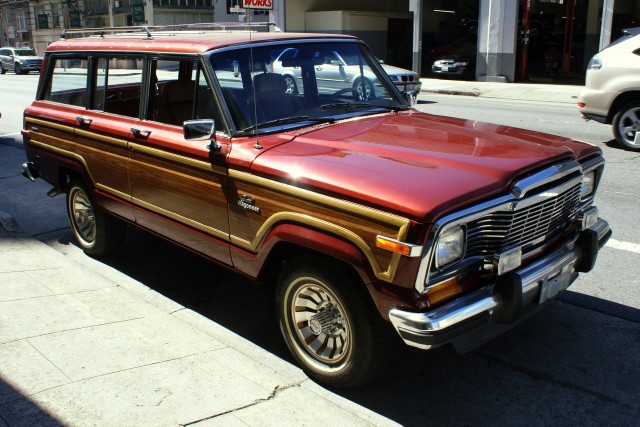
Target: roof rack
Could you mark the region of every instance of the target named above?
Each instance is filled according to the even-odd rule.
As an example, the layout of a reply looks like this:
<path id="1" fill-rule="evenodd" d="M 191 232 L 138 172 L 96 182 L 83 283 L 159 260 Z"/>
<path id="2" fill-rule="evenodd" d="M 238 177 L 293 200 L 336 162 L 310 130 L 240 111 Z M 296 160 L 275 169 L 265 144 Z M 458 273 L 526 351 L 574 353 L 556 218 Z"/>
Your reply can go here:
<path id="1" fill-rule="evenodd" d="M 183 24 L 159 26 L 134 26 L 112 27 L 93 28 L 71 29 L 65 29 L 60 35 L 61 39 L 66 39 L 71 35 L 77 34 L 98 36 L 104 38 L 107 33 L 113 36 L 127 36 L 133 33 L 137 33 L 142 35 L 148 39 L 153 39 L 153 34 L 161 33 L 165 35 L 169 33 L 180 32 L 231 31 L 256 31 L 256 28 L 267 28 L 268 31 L 281 32 L 282 30 L 273 22 L 246 23 L 236 22 L 228 22 L 226 23 L 203 23 Z"/>

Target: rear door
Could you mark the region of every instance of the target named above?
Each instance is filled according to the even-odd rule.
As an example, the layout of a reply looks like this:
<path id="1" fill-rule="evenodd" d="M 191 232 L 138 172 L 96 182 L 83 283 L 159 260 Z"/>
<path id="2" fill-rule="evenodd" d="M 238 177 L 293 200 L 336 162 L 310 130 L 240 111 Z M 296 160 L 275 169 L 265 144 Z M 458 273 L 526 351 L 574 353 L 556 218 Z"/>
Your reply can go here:
<path id="1" fill-rule="evenodd" d="M 108 60 L 104 58 L 97 59 L 92 53 L 52 55 L 49 60 L 46 80 L 38 102 L 34 103 L 34 108 L 43 107 L 43 112 L 38 115 L 39 119 L 25 118 L 25 124 L 32 134 L 32 143 L 42 144 L 41 148 L 47 149 L 70 159 L 75 163 L 77 172 L 83 171 L 84 178 L 90 189 L 95 191 L 97 203 L 113 213 L 131 220 L 134 214 L 130 206 L 130 192 L 127 169 L 130 133 L 129 128 L 139 121 L 138 116 L 140 98 L 139 94 L 142 78 L 140 69 L 135 68 L 136 60 L 129 61 L 135 66 L 128 68 L 130 102 L 133 106 L 130 113 L 118 112 L 110 113 L 105 111 L 105 89 L 109 80 Z M 125 74 L 125 70 L 117 70 L 121 74 Z"/>

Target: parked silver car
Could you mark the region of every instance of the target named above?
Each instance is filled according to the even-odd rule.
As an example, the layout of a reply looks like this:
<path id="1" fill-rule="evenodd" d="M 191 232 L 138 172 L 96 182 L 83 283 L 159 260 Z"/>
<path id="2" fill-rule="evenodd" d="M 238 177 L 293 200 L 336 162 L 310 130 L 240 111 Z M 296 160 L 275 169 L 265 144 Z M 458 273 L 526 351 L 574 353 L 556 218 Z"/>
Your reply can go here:
<path id="1" fill-rule="evenodd" d="M 7 71 L 13 71 L 17 74 L 26 74 L 30 71 L 40 71 L 43 62 L 43 58 L 37 55 L 33 49 L 29 48 L 24 48 L 2 47 L 0 50 L 0 73 L 5 75 Z"/>
<path id="2" fill-rule="evenodd" d="M 580 93 L 578 100 L 578 107 L 581 114 L 585 119 L 592 120 L 605 124 L 611 124 L 613 128 L 613 133 L 618 144 L 631 151 L 640 151 L 640 28 L 623 29 L 624 35 L 597 54 L 592 57 L 587 68 L 585 86 Z"/>
<path id="3" fill-rule="evenodd" d="M 376 77 L 367 64 L 360 64 L 354 59 L 342 56 L 334 50 L 325 57 L 321 58 L 314 64 L 317 81 L 324 88 L 344 91 L 345 83 L 350 83 L 356 100 L 366 100 L 375 96 L 375 87 L 379 84 Z M 288 66 L 287 62 L 295 63 L 295 57 L 298 53 L 297 49 L 291 48 L 284 50 L 273 62 L 273 72 L 282 74 L 285 78 L 288 93 L 301 93 L 303 82 L 301 68 L 297 66 Z M 415 98 L 421 89 L 421 82 L 416 72 L 385 64 L 381 64 L 383 69 L 387 73 L 394 84 L 401 92 L 411 92 Z"/>

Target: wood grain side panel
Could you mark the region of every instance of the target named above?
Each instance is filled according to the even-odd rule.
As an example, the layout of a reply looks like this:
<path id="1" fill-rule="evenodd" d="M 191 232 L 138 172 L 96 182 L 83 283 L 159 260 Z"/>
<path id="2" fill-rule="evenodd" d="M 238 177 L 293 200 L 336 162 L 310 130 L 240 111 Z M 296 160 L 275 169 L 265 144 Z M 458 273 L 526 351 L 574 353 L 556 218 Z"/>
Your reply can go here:
<path id="1" fill-rule="evenodd" d="M 104 189 L 110 189 L 114 193 L 120 196 L 126 195 L 125 198 L 129 198 L 130 191 L 129 182 L 127 174 L 127 165 L 129 153 L 125 140 L 119 145 L 105 143 L 89 137 L 86 133 L 84 136 L 77 136 L 76 153 L 84 159 L 91 175 L 97 187 Z"/>
<path id="2" fill-rule="evenodd" d="M 230 183 L 229 220 L 232 243 L 252 252 L 258 251 L 261 240 L 275 227 L 281 223 L 294 223 L 317 229 L 348 241 L 357 247 L 365 254 L 378 278 L 389 281 L 393 279 L 399 260 L 399 255 L 377 248 L 375 244 L 376 236 L 380 234 L 402 240 L 406 235 L 409 221 L 405 219 L 338 199 L 334 199 L 308 191 L 278 183 L 256 181 L 244 174 L 234 173 Z M 252 199 L 251 208 L 237 202 Z"/>
<path id="3" fill-rule="evenodd" d="M 79 131 L 74 127 L 52 123 L 35 119 L 28 119 L 26 126 L 30 133 L 30 143 L 44 149 L 76 160 L 83 164 L 94 185 L 102 190 L 109 192 L 118 197 L 128 199 L 130 191 L 127 174 L 127 162 L 128 156 L 127 141 L 105 137 L 88 131 Z"/>
<path id="4" fill-rule="evenodd" d="M 133 203 L 153 212 L 180 222 L 229 242 L 228 227 L 226 189 L 226 174 L 222 168 L 215 168 L 209 165 L 209 171 L 206 171 L 206 162 L 184 159 L 168 154 L 164 156 L 156 150 L 142 150 L 137 146 L 132 152 L 130 162 L 130 176 L 132 188 Z"/>

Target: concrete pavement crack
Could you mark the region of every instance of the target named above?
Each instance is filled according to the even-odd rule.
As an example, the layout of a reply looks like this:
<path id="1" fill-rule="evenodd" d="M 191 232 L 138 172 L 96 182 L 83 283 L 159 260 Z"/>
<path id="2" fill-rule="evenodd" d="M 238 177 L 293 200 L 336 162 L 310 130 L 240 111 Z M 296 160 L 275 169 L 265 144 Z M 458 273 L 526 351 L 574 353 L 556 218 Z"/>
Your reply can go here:
<path id="1" fill-rule="evenodd" d="M 295 387 L 300 387 L 300 382 L 296 382 L 285 386 L 277 385 L 268 396 L 269 397 L 257 399 L 250 403 L 230 410 L 226 411 L 207 417 L 189 422 L 184 424 L 180 424 L 180 427 L 185 427 L 193 425 L 200 422 L 214 419 L 224 415 L 230 414 L 259 404 L 265 402 L 275 399 L 279 394 L 285 390 Z"/>

